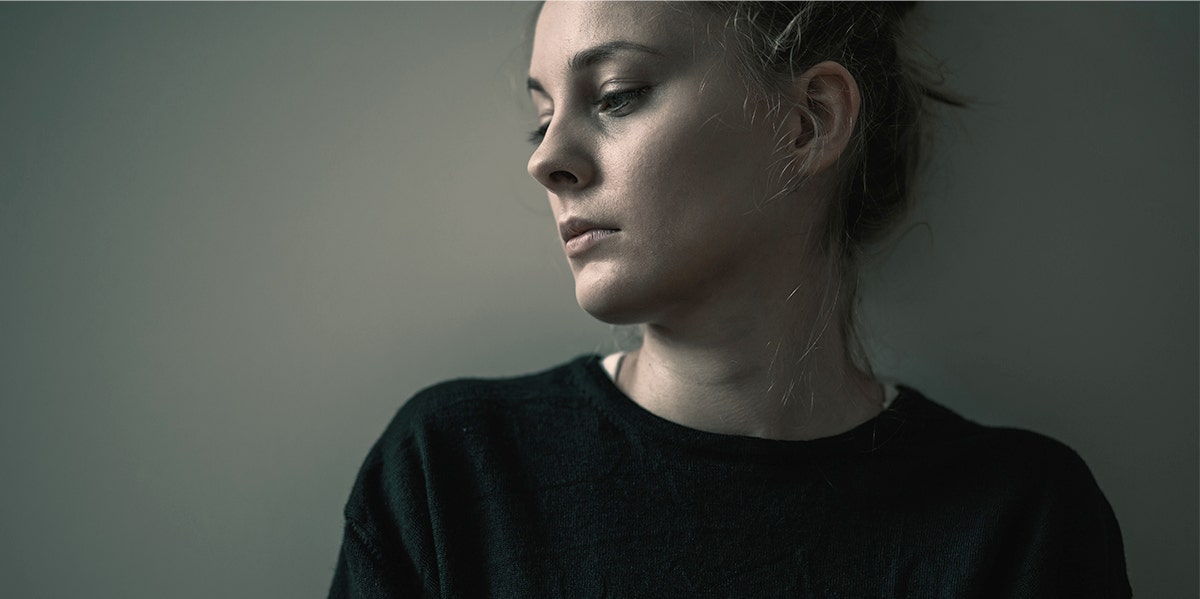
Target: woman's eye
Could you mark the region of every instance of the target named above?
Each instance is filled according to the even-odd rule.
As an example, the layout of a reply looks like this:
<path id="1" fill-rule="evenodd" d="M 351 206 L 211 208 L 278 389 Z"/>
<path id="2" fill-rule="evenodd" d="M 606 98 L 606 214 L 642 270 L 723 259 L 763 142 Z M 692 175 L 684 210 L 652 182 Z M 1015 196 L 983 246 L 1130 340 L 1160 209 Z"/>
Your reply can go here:
<path id="1" fill-rule="evenodd" d="M 535 145 L 539 144 L 544 138 L 548 130 L 550 124 L 549 121 L 541 125 L 529 134 L 528 141 Z"/>
<path id="2" fill-rule="evenodd" d="M 604 94 L 597 100 L 592 103 L 600 113 L 612 116 L 623 116 L 629 113 L 640 99 L 650 91 L 650 86 L 636 89 L 612 92 Z M 528 141 L 534 145 L 540 144 L 544 139 L 550 125 L 549 120 L 529 134 Z"/>
<path id="3" fill-rule="evenodd" d="M 600 113 L 608 114 L 614 116 L 622 116 L 628 113 L 636 102 L 650 90 L 649 86 L 637 89 L 611 92 L 603 95 L 594 103 L 597 107 Z"/>

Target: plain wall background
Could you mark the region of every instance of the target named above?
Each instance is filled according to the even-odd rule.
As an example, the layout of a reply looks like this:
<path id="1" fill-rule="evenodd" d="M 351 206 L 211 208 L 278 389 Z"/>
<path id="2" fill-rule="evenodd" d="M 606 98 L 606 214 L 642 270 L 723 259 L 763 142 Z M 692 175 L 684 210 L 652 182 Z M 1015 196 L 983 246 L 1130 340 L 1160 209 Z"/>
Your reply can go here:
<path id="1" fill-rule="evenodd" d="M 4 592 L 17 598 L 318 597 L 326 593 L 341 536 L 341 508 L 361 459 L 399 405 L 421 387 L 456 376 L 513 374 L 549 367 L 580 353 L 611 350 L 613 333 L 578 310 L 543 192 L 525 173 L 533 115 L 520 88 L 527 4 L 0 4 L 0 559 Z M 948 118 L 915 221 L 920 222 L 869 275 L 867 314 L 880 370 L 980 422 L 1030 428 L 1063 440 L 1085 457 L 1122 523 L 1132 586 L 1143 597 L 1196 597 L 1198 457 L 1198 5 L 1192 4 L 940 4 L 929 6 L 928 46 L 946 61 L 950 85 L 978 102 Z"/>

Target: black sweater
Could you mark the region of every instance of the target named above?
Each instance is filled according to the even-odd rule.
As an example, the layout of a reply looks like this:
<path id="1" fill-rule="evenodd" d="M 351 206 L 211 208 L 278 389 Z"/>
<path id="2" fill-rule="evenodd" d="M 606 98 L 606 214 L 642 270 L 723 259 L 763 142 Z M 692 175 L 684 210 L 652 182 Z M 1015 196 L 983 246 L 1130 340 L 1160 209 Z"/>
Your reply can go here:
<path id="1" fill-rule="evenodd" d="M 550 370 L 520 378 L 452 381 L 424 390 L 404 405 L 366 458 L 345 509 L 345 535 L 329 597 L 922 597 L 1130 597 L 1121 537 L 1113 512 L 1082 459 L 1065 445 L 1035 433 L 973 424 L 906 387 L 884 413 L 844 434 L 811 441 L 780 441 L 707 433 L 676 425 L 644 410 L 613 385 L 595 356 L 586 356 Z"/>

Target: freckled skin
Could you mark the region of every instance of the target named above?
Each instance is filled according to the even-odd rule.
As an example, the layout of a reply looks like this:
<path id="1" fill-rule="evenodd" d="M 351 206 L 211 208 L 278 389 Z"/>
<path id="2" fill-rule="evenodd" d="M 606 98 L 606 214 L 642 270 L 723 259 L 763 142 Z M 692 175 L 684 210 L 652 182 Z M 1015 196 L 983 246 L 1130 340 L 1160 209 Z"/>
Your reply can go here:
<path id="1" fill-rule="evenodd" d="M 703 431 L 781 439 L 810 439 L 844 432 L 881 411 L 882 388 L 849 360 L 841 330 L 840 275 L 820 249 L 821 215 L 835 188 L 838 161 L 847 144 L 860 103 L 856 82 L 843 66 L 829 60 L 815 64 L 772 97 L 753 92 L 738 72 L 722 20 L 702 9 L 670 3 L 626 2 L 547 2 L 539 15 L 530 67 L 531 91 L 544 137 L 529 160 L 529 173 L 545 187 L 557 222 L 577 217 L 617 231 L 569 258 L 579 305 L 598 319 L 611 323 L 643 325 L 643 345 L 629 354 L 615 383 L 639 405 L 662 418 Z M 822 134 L 815 135 L 811 120 L 820 111 Z M 803 178 L 796 163 L 807 164 Z"/>
<path id="2" fill-rule="evenodd" d="M 534 41 L 530 75 L 543 84 L 546 93 L 533 92 L 540 115 L 551 124 L 529 163 L 530 174 L 546 185 L 555 217 L 578 216 L 608 223 L 622 231 L 571 262 L 579 305 L 601 320 L 618 323 L 683 321 L 710 303 L 741 303 L 761 297 L 765 282 L 779 282 L 812 251 L 815 217 L 810 203 L 765 200 L 783 188 L 790 154 L 780 151 L 780 118 L 768 118 L 766 102 L 747 99 L 747 88 L 726 52 L 705 31 L 722 29 L 701 15 L 652 3 L 551 3 L 542 8 Z M 568 72 L 568 60 L 580 51 L 611 40 L 627 40 L 656 48 L 664 57 L 624 50 L 584 72 Z M 600 112 L 592 102 L 607 90 L 646 87 L 650 90 L 629 103 L 628 113 L 617 116 Z M 555 171 L 570 172 L 576 181 L 551 178 Z"/>

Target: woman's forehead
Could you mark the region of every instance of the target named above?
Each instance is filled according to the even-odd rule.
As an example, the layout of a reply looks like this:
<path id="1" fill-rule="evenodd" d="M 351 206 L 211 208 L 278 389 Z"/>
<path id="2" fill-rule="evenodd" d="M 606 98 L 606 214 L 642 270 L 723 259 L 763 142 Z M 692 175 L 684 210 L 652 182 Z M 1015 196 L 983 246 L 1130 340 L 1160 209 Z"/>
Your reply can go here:
<path id="1" fill-rule="evenodd" d="M 570 2 L 546 2 L 540 13 L 535 31 L 530 72 L 531 77 L 551 76 L 578 66 L 579 60 L 588 58 L 587 51 L 601 46 L 619 50 L 623 43 L 631 49 L 637 46 L 657 51 L 661 56 L 695 55 L 705 38 L 705 19 L 698 17 L 690 10 L 675 3 L 657 2 Z"/>

